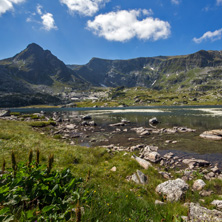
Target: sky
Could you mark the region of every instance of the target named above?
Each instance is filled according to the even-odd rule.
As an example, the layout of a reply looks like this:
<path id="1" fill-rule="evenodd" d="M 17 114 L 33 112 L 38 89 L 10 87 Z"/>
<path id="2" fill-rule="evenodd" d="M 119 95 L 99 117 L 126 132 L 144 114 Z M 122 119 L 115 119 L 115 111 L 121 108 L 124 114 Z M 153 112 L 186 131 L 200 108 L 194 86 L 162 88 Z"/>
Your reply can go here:
<path id="1" fill-rule="evenodd" d="M 91 58 L 96 57 L 106 59 L 128 59 L 140 57 L 150 57 L 162 55 L 184 55 L 193 53 L 200 50 L 222 50 L 222 0 L 0 0 L 0 59 L 11 57 L 26 48 L 28 44 L 33 43 L 39 44 L 44 49 L 48 49 L 56 56 L 66 64 L 87 64 Z"/>

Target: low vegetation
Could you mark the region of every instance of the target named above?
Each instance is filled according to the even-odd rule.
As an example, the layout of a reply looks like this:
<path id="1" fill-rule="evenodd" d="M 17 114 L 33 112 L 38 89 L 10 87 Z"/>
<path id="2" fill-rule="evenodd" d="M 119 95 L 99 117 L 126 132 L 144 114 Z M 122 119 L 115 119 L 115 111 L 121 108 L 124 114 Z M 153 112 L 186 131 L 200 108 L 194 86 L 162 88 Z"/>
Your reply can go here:
<path id="1" fill-rule="evenodd" d="M 201 198 L 205 200 L 204 206 L 211 207 L 210 203 L 217 195 L 221 195 L 222 181 L 216 180 L 207 182 L 207 187 L 215 192 L 214 196 L 206 197 L 200 197 L 198 191 L 193 191 L 189 190 L 183 200 L 175 203 L 166 202 L 165 198 L 155 192 L 156 186 L 166 180 L 159 174 L 157 169 L 152 167 L 147 170 L 141 168 L 136 161 L 131 158 L 131 153 L 117 152 L 109 152 L 103 148 L 90 148 L 78 146 L 72 146 L 65 142 L 51 137 L 46 134 L 40 133 L 32 128 L 27 122 L 7 121 L 0 120 L 0 148 L 1 154 L 0 163 L 2 167 L 2 172 L 0 180 L 0 215 L 2 221 L 79 221 L 100 222 L 105 221 L 109 222 L 118 221 L 122 222 L 129 221 L 137 221 L 141 222 L 154 221 L 162 221 L 175 222 L 182 221 L 181 216 L 188 214 L 188 208 L 184 206 L 184 202 L 190 202 L 195 201 Z M 148 185 L 139 185 L 131 181 L 127 181 L 126 177 L 133 174 L 138 169 L 148 176 Z M 166 205 L 155 205 L 155 200 L 165 201 Z M 181 177 L 180 173 L 176 174 L 173 170 L 171 173 L 176 178 Z M 114 172 L 110 170 L 114 165 L 118 169 Z M 202 178 L 201 174 L 197 173 L 194 178 Z M 50 166 L 50 158 L 53 165 Z"/>

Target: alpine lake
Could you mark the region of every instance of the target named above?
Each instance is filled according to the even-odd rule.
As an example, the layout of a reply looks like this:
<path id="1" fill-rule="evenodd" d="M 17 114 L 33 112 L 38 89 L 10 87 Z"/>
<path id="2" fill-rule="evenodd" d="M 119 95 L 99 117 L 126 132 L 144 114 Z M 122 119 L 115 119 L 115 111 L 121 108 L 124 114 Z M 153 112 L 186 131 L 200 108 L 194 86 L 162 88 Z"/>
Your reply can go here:
<path id="1" fill-rule="evenodd" d="M 75 144 L 79 144 L 84 146 L 93 147 L 108 145 L 113 144 L 116 146 L 129 147 L 140 144 L 150 145 L 154 145 L 159 147 L 158 153 L 163 154 L 168 152 L 172 152 L 178 156 L 182 156 L 198 158 L 206 160 L 212 163 L 218 163 L 220 168 L 222 167 L 222 140 L 218 141 L 203 139 L 198 136 L 205 131 L 216 129 L 222 129 L 222 106 L 157 106 L 153 107 L 149 107 L 99 108 L 46 108 L 48 109 L 38 108 L 11 109 L 12 112 L 29 113 L 39 113 L 40 111 L 44 111 L 46 116 L 52 116 L 54 112 L 71 123 L 80 124 L 80 120 L 79 117 L 89 115 L 96 124 L 93 131 L 85 131 L 83 135 L 73 138 Z M 158 129 L 178 127 L 187 127 L 195 130 L 195 132 L 176 133 L 170 134 L 164 133 L 147 135 L 141 137 L 132 129 L 138 127 L 150 128 L 148 120 L 154 117 L 156 117 L 160 123 L 155 127 Z M 130 122 L 123 126 L 110 126 L 110 124 L 114 124 L 122 121 L 123 120 Z M 175 143 L 166 143 L 167 140 L 176 141 Z"/>

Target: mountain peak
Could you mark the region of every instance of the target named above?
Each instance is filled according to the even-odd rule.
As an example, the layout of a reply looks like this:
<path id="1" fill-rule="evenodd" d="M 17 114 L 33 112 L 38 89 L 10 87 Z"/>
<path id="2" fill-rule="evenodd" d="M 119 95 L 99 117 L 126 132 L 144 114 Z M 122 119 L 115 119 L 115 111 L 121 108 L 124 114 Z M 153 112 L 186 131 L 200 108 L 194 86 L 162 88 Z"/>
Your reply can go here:
<path id="1" fill-rule="evenodd" d="M 32 50 L 43 50 L 43 48 L 42 47 L 35 43 L 32 43 L 28 45 L 27 48 L 27 49 Z"/>

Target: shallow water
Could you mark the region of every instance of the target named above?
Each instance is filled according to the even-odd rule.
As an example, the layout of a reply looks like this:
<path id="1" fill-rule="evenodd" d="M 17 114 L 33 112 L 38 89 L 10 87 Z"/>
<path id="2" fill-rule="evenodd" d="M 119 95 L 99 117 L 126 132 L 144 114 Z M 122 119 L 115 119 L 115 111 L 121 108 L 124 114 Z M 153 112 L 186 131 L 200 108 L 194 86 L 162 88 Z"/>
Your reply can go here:
<path id="1" fill-rule="evenodd" d="M 97 124 L 105 129 L 102 136 L 108 141 L 106 142 L 98 141 L 90 145 L 93 146 L 111 144 L 116 144 L 124 146 L 130 146 L 142 143 L 147 145 L 151 144 L 159 146 L 160 152 L 164 153 L 170 151 L 172 151 L 180 156 L 183 155 L 192 156 L 205 159 L 214 162 L 219 162 L 222 167 L 222 141 L 216 141 L 206 140 L 199 137 L 199 134 L 207 130 L 218 129 L 222 129 L 222 106 L 190 106 L 170 107 L 164 106 L 166 107 L 138 107 L 116 108 L 85 108 L 47 109 L 15 109 L 11 111 L 30 113 L 35 113 L 43 110 L 49 113 L 54 112 L 60 112 L 66 117 L 71 119 L 78 115 L 83 115 L 90 114 Z M 197 130 L 193 133 L 183 133 L 155 135 L 151 135 L 140 139 L 131 129 L 133 127 L 149 127 L 149 119 L 156 116 L 160 122 L 157 128 L 170 128 L 176 126 L 184 126 Z M 131 122 L 127 127 L 128 132 L 119 132 L 114 135 L 109 134 L 116 128 L 109 127 L 109 124 L 120 122 L 123 118 Z M 164 140 L 176 140 L 177 144 L 166 144 Z M 89 145 L 86 140 L 81 142 L 85 145 Z M 132 137 L 136 139 L 133 141 L 128 141 Z"/>

